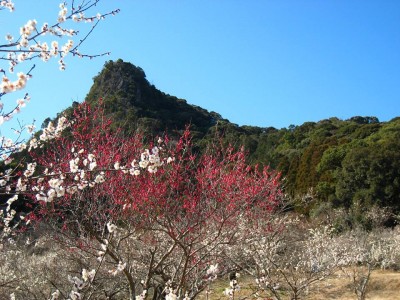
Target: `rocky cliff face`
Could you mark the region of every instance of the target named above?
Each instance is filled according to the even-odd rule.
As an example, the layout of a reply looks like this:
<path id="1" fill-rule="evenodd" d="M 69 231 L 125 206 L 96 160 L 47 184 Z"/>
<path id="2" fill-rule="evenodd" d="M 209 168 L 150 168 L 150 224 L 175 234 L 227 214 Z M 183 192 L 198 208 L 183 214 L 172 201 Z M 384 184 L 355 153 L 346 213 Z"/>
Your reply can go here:
<path id="1" fill-rule="evenodd" d="M 106 63 L 103 69 L 94 79 L 94 83 L 86 99 L 89 103 L 96 104 L 101 97 L 106 107 L 106 111 L 113 116 L 114 120 L 121 126 L 128 128 L 130 130 L 139 127 L 143 130 L 154 133 L 156 132 L 170 130 L 182 130 L 187 124 L 191 124 L 192 130 L 204 134 L 221 118 L 218 114 L 209 112 L 197 106 L 191 105 L 184 100 L 164 93 L 160 91 L 153 85 L 149 83 L 143 70 L 129 63 L 118 60 L 119 61 Z"/>

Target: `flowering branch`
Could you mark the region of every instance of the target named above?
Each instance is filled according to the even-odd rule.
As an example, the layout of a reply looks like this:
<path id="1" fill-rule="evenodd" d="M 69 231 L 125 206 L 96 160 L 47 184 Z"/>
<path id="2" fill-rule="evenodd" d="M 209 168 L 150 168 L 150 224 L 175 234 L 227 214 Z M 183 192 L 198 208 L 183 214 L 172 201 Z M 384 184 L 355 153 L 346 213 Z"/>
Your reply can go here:
<path id="1" fill-rule="evenodd" d="M 90 14 L 90 11 L 98 5 L 101 0 L 85 0 L 78 2 L 73 0 L 69 2 L 62 2 L 59 6 L 60 9 L 57 17 L 57 21 L 51 25 L 44 23 L 40 28 L 35 19 L 28 20 L 20 29 L 19 33 L 15 35 L 7 33 L 5 37 L 8 43 L 4 44 L 0 44 L 0 61 L 7 62 L 9 67 L 0 67 L 0 72 L 3 76 L 0 80 L 0 125 L 12 119 L 14 115 L 20 112 L 30 100 L 28 92 L 22 99 L 17 99 L 17 106 L 6 108 L 1 100 L 6 95 L 21 90 L 25 88 L 29 79 L 32 78 L 32 72 L 37 65 L 33 64 L 26 73 L 19 67 L 25 62 L 39 59 L 46 62 L 53 58 L 58 59 L 59 67 L 60 70 L 65 70 L 66 66 L 65 60 L 68 54 L 82 58 L 95 58 L 110 54 L 106 52 L 95 54 L 88 54 L 80 53 L 79 49 L 93 32 L 100 22 L 109 16 L 119 14 L 119 9 L 104 13 Z M 75 28 L 67 27 L 69 22 L 76 23 L 93 23 L 89 31 L 78 39 L 81 32 Z M 15 11 L 15 4 L 10 0 L 2 0 L 0 3 L 0 10 L 8 9 L 11 13 Z M 54 36 L 57 40 L 49 38 L 45 41 L 39 42 L 38 37 L 44 38 L 47 36 Z M 14 72 L 18 69 L 16 79 L 12 79 Z M 21 143 L 17 139 L 13 144 L 17 145 Z M 63 45 L 61 39 L 68 38 Z M 6 153 L 0 149 L 0 156 Z M 20 131 L 28 128 L 23 126 Z"/>

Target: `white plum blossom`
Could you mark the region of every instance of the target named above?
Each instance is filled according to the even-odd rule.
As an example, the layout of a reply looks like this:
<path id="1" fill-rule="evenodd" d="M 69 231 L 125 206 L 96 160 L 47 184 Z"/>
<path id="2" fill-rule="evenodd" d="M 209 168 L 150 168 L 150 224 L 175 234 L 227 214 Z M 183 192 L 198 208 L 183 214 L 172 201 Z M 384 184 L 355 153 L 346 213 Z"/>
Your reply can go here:
<path id="1" fill-rule="evenodd" d="M 156 166 L 152 165 L 151 164 L 148 168 L 148 172 L 151 173 L 156 173 L 158 169 L 157 168 Z"/>
<path id="2" fill-rule="evenodd" d="M 57 290 L 51 294 L 51 296 L 50 300 L 55 300 L 59 299 L 59 298 L 61 294 L 59 290 Z"/>
<path id="3" fill-rule="evenodd" d="M 109 273 L 114 276 L 115 276 L 119 273 L 123 271 L 126 267 L 126 263 L 122 263 L 120 260 L 116 268 L 117 269 L 111 270 L 109 270 Z"/>
<path id="4" fill-rule="evenodd" d="M 4 1 L 0 1 L 0 7 L 4 7 L 9 9 L 11 13 L 12 12 L 13 12 L 15 8 L 14 5 L 14 3 L 10 0 L 2 0 Z"/>
<path id="5" fill-rule="evenodd" d="M 68 10 L 64 3 L 61 3 L 59 6 L 60 9 L 59 14 L 57 21 L 60 23 L 65 22 L 66 20 L 66 18 Z"/>
<path id="6" fill-rule="evenodd" d="M 34 174 L 35 170 L 37 164 L 35 163 L 29 163 L 27 166 L 26 170 L 24 172 L 24 176 L 26 177 L 30 177 Z"/>
<path id="7" fill-rule="evenodd" d="M 13 202 L 17 201 L 18 199 L 18 195 L 14 195 L 14 196 L 7 200 L 8 208 L 9 210 L 9 208 Z"/>
<path id="8" fill-rule="evenodd" d="M 207 271 L 207 275 L 214 275 L 218 273 L 218 263 L 214 265 L 210 265 L 209 269 Z"/>
<path id="9" fill-rule="evenodd" d="M 147 160 L 142 160 L 139 162 L 139 166 L 144 169 L 147 168 L 147 167 L 149 163 Z"/>
<path id="10" fill-rule="evenodd" d="M 85 269 L 83 269 L 82 272 L 82 278 L 85 282 L 88 281 L 92 281 L 95 275 L 96 271 L 97 270 L 93 269 L 90 271 L 89 271 Z"/>
<path id="11" fill-rule="evenodd" d="M 165 292 L 166 294 L 165 299 L 168 300 L 177 300 L 178 298 L 178 297 L 175 290 L 172 287 L 172 282 L 170 280 L 166 283 Z"/>
<path id="12" fill-rule="evenodd" d="M 7 157 L 4 161 L 4 164 L 7 165 L 11 163 L 11 162 L 15 159 L 11 157 Z"/>
<path id="13" fill-rule="evenodd" d="M 97 166 L 97 165 L 96 161 L 92 161 L 89 165 L 89 170 L 91 170 L 91 171 L 95 169 Z"/>
<path id="14" fill-rule="evenodd" d="M 141 294 L 135 297 L 135 300 L 143 300 L 145 299 L 147 294 L 147 290 L 143 290 Z"/>
<path id="15" fill-rule="evenodd" d="M 108 222 L 107 225 L 107 229 L 109 233 L 113 233 L 117 228 L 118 227 L 110 222 Z"/>
<path id="16" fill-rule="evenodd" d="M 101 172 L 101 173 L 97 175 L 95 179 L 95 183 L 100 184 L 98 183 L 103 183 L 105 180 L 104 176 L 104 172 Z"/>
<path id="17" fill-rule="evenodd" d="M 8 77 L 4 76 L 3 75 L 2 80 L 0 86 L 0 93 L 8 93 L 15 92 L 15 91 L 23 89 L 26 85 L 28 78 L 24 73 L 20 72 L 17 75 L 18 79 L 14 82 L 9 80 Z"/>
<path id="18" fill-rule="evenodd" d="M 31 125 L 27 125 L 26 127 L 29 134 L 30 132 L 30 134 L 34 132 L 35 131 L 35 127 L 32 123 Z"/>
<path id="19" fill-rule="evenodd" d="M 70 168 L 70 170 L 73 174 L 74 173 L 78 172 L 79 168 L 78 166 L 79 158 L 75 159 L 70 160 L 69 164 Z"/>
<path id="20" fill-rule="evenodd" d="M 25 180 L 24 182 L 22 178 L 19 178 L 17 182 L 16 189 L 16 191 L 21 192 L 25 192 L 27 190 L 27 186 Z"/>
<path id="21" fill-rule="evenodd" d="M 66 192 L 71 195 L 75 194 L 78 190 L 78 187 L 74 185 L 75 186 L 71 186 L 66 189 Z"/>
<path id="22" fill-rule="evenodd" d="M 155 146 L 155 147 L 152 148 L 152 153 L 153 155 L 158 156 L 159 152 L 159 148 Z"/>
<path id="23" fill-rule="evenodd" d="M 148 160 L 149 158 L 149 163 L 154 164 L 158 164 L 160 161 L 158 156 L 154 154 L 150 154 L 152 155 L 149 155 Z"/>
<path id="24" fill-rule="evenodd" d="M 38 59 L 46 61 L 58 56 L 62 69 L 65 69 L 64 57 L 69 53 L 81 57 L 95 57 L 107 54 L 87 55 L 78 52 L 78 48 L 86 38 L 74 40 L 80 31 L 69 28 L 64 28 L 60 22 L 66 22 L 70 20 L 85 21 L 95 18 L 100 20 L 111 14 L 117 14 L 119 9 L 105 14 L 97 14 L 93 17 L 86 17 L 82 12 L 88 13 L 90 7 L 96 6 L 97 1 L 92 5 L 76 6 L 73 1 L 60 4 L 58 18 L 54 18 L 54 24 L 44 23 L 41 27 L 35 19 L 30 19 L 14 32 L 5 32 L 3 36 L 8 43 L 0 46 L 3 52 L 2 59 L 8 63 L 8 73 L 5 67 L 0 68 L 0 100 L 8 94 L 24 89 L 32 76 L 31 72 L 35 66 L 32 62 L 32 68 L 23 68 L 25 72 L 20 72 L 19 65 Z M 80 189 L 105 181 L 104 173 L 88 176 L 85 181 L 84 171 L 94 171 L 97 165 L 94 155 L 89 154 L 88 159 L 90 163 L 87 169 L 82 167 L 82 156 L 66 162 L 70 172 L 75 173 L 82 171 L 76 185 L 66 186 L 64 182 L 78 174 L 59 174 L 66 171 L 62 169 L 53 170 L 53 166 L 48 166 L 51 170 L 49 175 L 45 172 L 40 173 L 36 162 L 28 163 L 24 171 L 19 169 L 24 165 L 23 160 L 17 162 L 11 171 L 3 171 L 0 175 L 0 182 L 1 192 L 5 194 L 17 194 L 7 201 L 7 216 L 1 216 L 1 221 L 8 220 L 2 224 L 9 224 L 14 214 L 9 207 L 18 198 L 18 194 L 24 193 L 30 193 L 39 201 L 49 202 L 65 195 L 65 193 L 74 194 Z M 20 125 L 20 129 L 14 129 L 15 133 L 20 136 L 15 139 L 11 139 L 1 136 L 0 141 L 1 150 L 0 155 L 2 161 L 6 166 L 15 160 L 13 154 L 25 150 L 32 151 L 32 149 L 43 148 L 45 143 L 55 138 L 60 137 L 62 133 L 70 124 L 65 116 L 60 116 L 57 121 L 51 122 L 42 131 L 39 137 L 33 137 L 26 143 L 18 139 L 23 139 L 22 130 L 32 135 L 36 129 L 34 125 Z M 6 111 L 4 107 L 5 101 L 0 101 L 0 125 L 10 120 L 26 106 L 30 100 L 28 93 L 23 97 L 10 101 L 12 108 Z M 0 0 L 0 10 L 7 9 L 14 12 L 14 3 L 10 0 Z M 56 291 L 52 298 L 57 299 L 60 292 Z M 58 40 L 52 40 L 47 36 L 54 36 Z M 92 28 L 89 33 L 97 26 L 91 24 Z M 72 12 L 76 16 L 72 19 Z"/>

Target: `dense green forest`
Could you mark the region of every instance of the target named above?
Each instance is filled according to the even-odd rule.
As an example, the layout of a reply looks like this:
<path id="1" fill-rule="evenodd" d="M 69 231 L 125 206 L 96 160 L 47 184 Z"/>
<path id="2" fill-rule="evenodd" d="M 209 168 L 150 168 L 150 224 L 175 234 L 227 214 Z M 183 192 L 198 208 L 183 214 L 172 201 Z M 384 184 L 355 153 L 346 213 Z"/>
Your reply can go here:
<path id="1" fill-rule="evenodd" d="M 164 93 L 149 83 L 143 70 L 129 63 L 120 60 L 106 63 L 103 70 L 94 78 L 94 83 L 85 101 L 96 105 L 101 100 L 108 114 L 112 115 L 115 127 L 121 127 L 127 133 L 137 130 L 143 130 L 150 138 L 165 132 L 176 137 L 189 123 L 195 144 L 199 151 L 203 150 L 212 139 L 220 139 L 226 144 L 231 144 L 239 147 L 243 145 L 249 154 L 249 161 L 253 164 L 268 165 L 272 168 L 281 172 L 284 179 L 285 191 L 294 204 L 295 209 L 305 214 L 314 214 L 321 210 L 336 207 L 342 207 L 362 213 L 366 209 L 374 206 L 389 207 L 397 214 L 400 210 L 400 117 L 382 123 L 375 117 L 356 116 L 346 120 L 332 118 L 315 122 L 307 122 L 299 126 L 292 125 L 287 128 L 278 129 L 271 127 L 239 126 L 230 122 L 219 114 L 188 103 L 184 100 Z"/>

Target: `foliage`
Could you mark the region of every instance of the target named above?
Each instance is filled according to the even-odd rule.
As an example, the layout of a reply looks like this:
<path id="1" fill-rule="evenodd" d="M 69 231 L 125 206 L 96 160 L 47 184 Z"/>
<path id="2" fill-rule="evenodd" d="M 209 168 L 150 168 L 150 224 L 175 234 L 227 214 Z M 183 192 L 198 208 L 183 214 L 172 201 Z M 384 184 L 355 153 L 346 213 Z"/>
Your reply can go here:
<path id="1" fill-rule="evenodd" d="M 124 132 L 133 132 L 138 128 L 153 136 L 166 132 L 173 136 L 179 136 L 178 132 L 182 133 L 187 124 L 191 124 L 191 131 L 193 135 L 193 142 L 197 151 L 205 151 L 207 144 L 221 141 L 225 145 L 232 145 L 238 149 L 243 145 L 248 155 L 248 163 L 269 166 L 280 171 L 285 179 L 285 191 L 289 197 L 296 200 L 295 207 L 298 211 L 308 214 L 314 209 L 326 202 L 336 207 L 344 207 L 349 209 L 361 202 L 367 208 L 377 205 L 390 207 L 396 214 L 400 209 L 400 205 L 398 153 L 400 136 L 400 123 L 396 118 L 388 122 L 381 122 L 375 117 L 366 117 L 356 116 L 346 120 L 332 118 L 315 122 L 307 122 L 299 126 L 292 125 L 288 128 L 276 129 L 272 127 L 263 128 L 250 126 L 239 126 L 228 121 L 217 114 L 186 103 L 186 101 L 163 93 L 147 82 L 143 70 L 121 60 L 114 62 L 108 62 L 101 73 L 95 77 L 93 86 L 87 98 L 89 102 L 96 103 L 99 96 L 104 97 L 107 106 L 106 110 L 113 118 L 114 126 L 124 128 Z M 305 204 L 303 200 L 308 195 L 312 195 L 313 199 Z"/>

